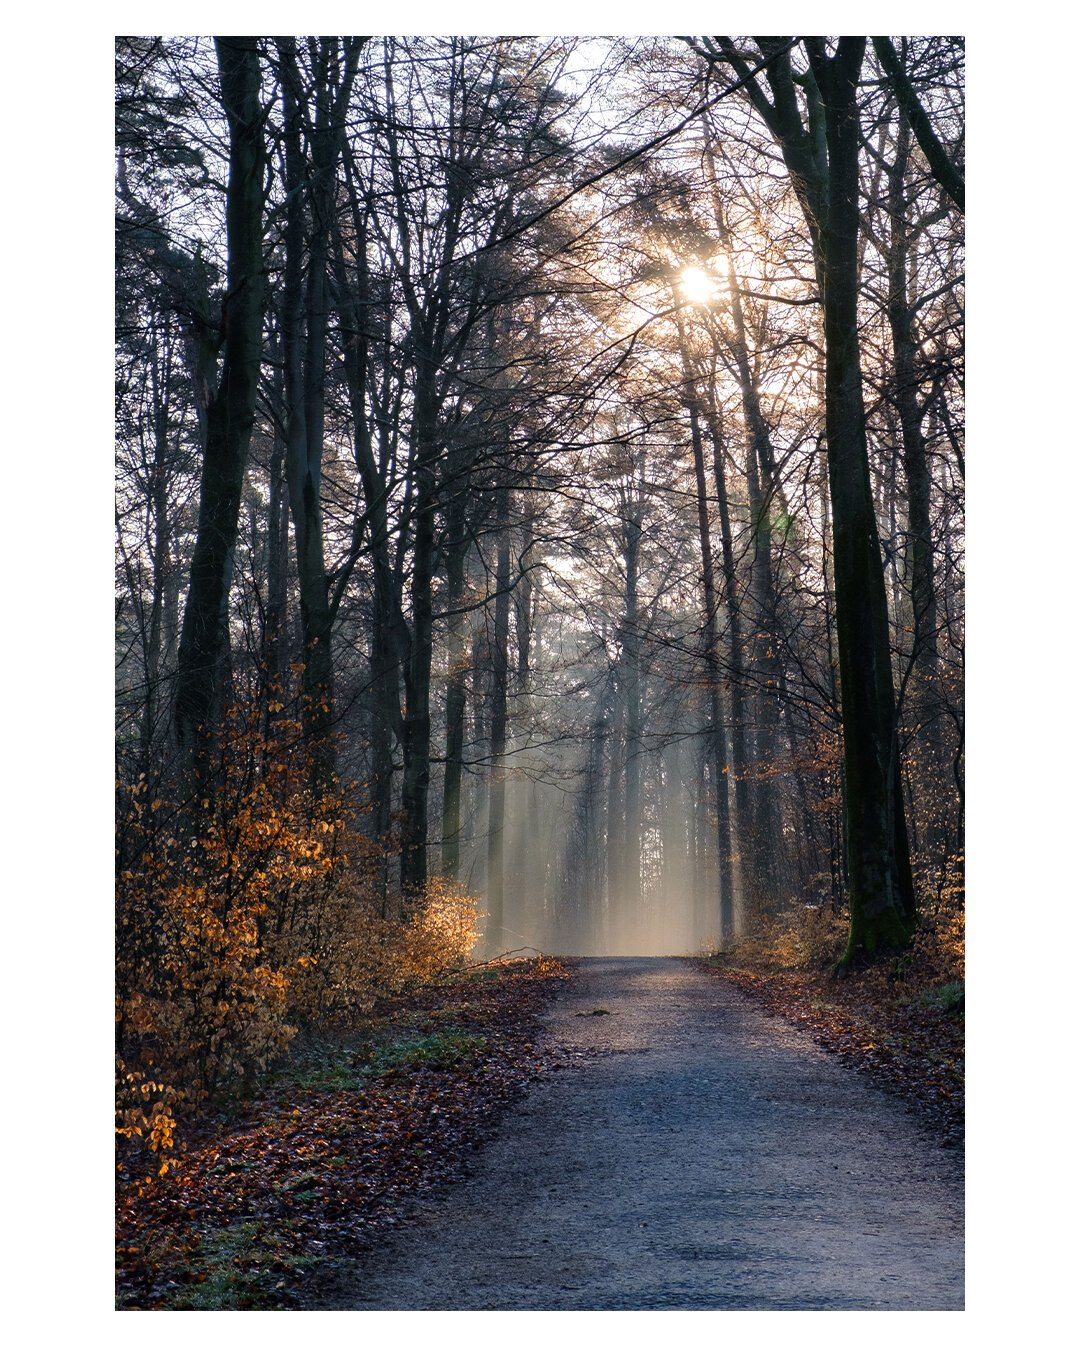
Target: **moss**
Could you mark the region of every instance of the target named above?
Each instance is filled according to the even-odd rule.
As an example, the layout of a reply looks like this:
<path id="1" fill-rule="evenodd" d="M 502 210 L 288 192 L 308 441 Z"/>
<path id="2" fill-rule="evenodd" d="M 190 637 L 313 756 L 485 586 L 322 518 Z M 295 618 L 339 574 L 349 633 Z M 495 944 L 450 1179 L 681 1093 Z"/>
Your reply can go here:
<path id="1" fill-rule="evenodd" d="M 916 920 L 894 905 L 880 905 L 872 911 L 853 891 L 850 896 L 850 921 L 847 943 L 834 973 L 840 976 L 861 963 L 873 963 L 885 955 L 902 952 L 909 946 L 916 928 Z"/>
<path id="2" fill-rule="evenodd" d="M 486 1037 L 450 1028 L 395 1043 L 381 1048 L 374 1054 L 372 1068 L 376 1073 L 391 1072 L 399 1068 L 451 1069 L 472 1063 L 486 1046 Z"/>

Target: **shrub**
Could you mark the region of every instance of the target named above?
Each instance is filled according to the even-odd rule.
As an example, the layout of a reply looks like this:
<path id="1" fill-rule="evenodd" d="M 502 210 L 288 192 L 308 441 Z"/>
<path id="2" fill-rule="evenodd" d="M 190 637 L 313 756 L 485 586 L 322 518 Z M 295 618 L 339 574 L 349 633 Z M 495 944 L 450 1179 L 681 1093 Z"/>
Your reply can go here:
<path id="1" fill-rule="evenodd" d="M 152 790 L 145 776 L 118 788 L 117 947 L 117 1133 L 130 1149 L 148 1149 L 156 1161 L 172 1144 L 178 1109 L 253 1086 L 254 1077 L 285 1050 L 299 1023 L 354 1017 L 407 985 L 429 981 L 464 962 L 478 938 L 478 903 L 457 886 L 437 878 L 404 917 L 385 917 L 386 899 L 378 880 L 384 857 L 380 846 L 346 825 L 343 799 L 311 792 L 304 757 L 286 739 L 294 727 L 279 720 L 273 740 L 260 734 L 256 719 L 234 710 L 216 749 L 215 765 L 195 803 L 166 800 L 164 789 Z"/>
<path id="2" fill-rule="evenodd" d="M 754 968 L 783 970 L 830 967 L 843 949 L 847 931 L 846 919 L 827 905 L 812 906 L 806 905 L 775 918 L 759 918 L 752 932 L 739 938 L 734 945 L 734 955 Z"/>
<path id="3" fill-rule="evenodd" d="M 138 1141 L 152 1154 L 160 1157 L 159 1176 L 168 1172 L 169 1162 L 165 1154 L 173 1147 L 176 1122 L 173 1109 L 185 1096 L 182 1090 L 154 1081 L 138 1070 L 129 1070 L 124 1061 L 117 1057 L 115 1076 L 116 1104 L 116 1134 L 130 1143 Z"/>
<path id="4" fill-rule="evenodd" d="M 402 975 L 407 983 L 424 983 L 464 964 L 480 937 L 480 912 L 476 898 L 467 894 L 459 884 L 437 876 L 429 884 L 422 901 L 416 908 L 402 931 L 399 958 Z"/>
<path id="5" fill-rule="evenodd" d="M 217 780 L 192 806 L 150 797 L 145 778 L 121 790 L 118 878 L 117 1021 L 120 1054 L 140 1073 L 155 1065 L 157 1074 L 185 1088 L 196 1100 L 213 1095 L 234 1080 L 249 1078 L 286 1045 L 294 1030 L 287 1021 L 288 970 L 270 951 L 266 937 L 305 909 L 332 880 L 339 863 L 334 842 L 341 823 L 330 810 L 338 803 L 312 801 L 309 794 L 291 787 L 282 755 L 267 761 L 265 745 L 241 722 L 221 756 Z"/>
<path id="6" fill-rule="evenodd" d="M 370 1011 L 378 999 L 433 980 L 463 965 L 479 937 L 479 902 L 454 883 L 435 877 L 407 917 L 385 918 L 371 868 L 353 861 L 371 846 L 366 840 L 349 836 L 343 842 L 349 850 L 349 864 L 341 870 L 337 886 L 321 896 L 315 919 L 272 940 L 280 962 L 290 967 L 290 1006 L 304 1021 L 346 1020 Z"/>

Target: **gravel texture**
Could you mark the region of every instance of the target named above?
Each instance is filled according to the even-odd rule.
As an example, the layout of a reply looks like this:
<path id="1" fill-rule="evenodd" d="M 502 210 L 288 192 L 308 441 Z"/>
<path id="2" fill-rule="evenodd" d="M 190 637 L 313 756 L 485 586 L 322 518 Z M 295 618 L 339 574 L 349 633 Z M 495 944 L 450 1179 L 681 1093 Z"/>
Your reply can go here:
<path id="1" fill-rule="evenodd" d="M 553 1006 L 549 1028 L 567 1068 L 539 1082 L 479 1155 L 474 1175 L 419 1207 L 414 1220 L 361 1262 L 340 1267 L 329 1307 L 390 1310 L 847 1309 L 959 1309 L 963 1307 L 963 1177 L 961 1156 L 941 1148 L 897 1103 L 813 1045 L 806 1034 L 768 1017 L 746 996 L 681 958 L 583 960 Z"/>

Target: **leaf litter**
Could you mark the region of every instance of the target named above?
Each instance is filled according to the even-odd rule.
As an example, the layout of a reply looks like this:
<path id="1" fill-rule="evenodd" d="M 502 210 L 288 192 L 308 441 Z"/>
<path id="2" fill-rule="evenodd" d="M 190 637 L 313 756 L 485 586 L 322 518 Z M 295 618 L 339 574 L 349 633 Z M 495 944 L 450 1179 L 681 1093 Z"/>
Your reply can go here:
<path id="1" fill-rule="evenodd" d="M 381 1005 L 366 1025 L 349 1035 L 307 1037 L 255 1098 L 204 1122 L 187 1141 L 168 1176 L 147 1180 L 121 1163 L 117 1187 L 117 1307 L 121 1309 L 287 1309 L 308 1306 L 314 1289 L 336 1261 L 361 1255 L 386 1231 L 398 1226 L 420 1194 L 468 1173 L 470 1158 L 504 1110 L 545 1070 L 556 1066 L 556 1055 L 541 1043 L 542 1013 L 569 972 L 549 957 L 503 962 Z"/>

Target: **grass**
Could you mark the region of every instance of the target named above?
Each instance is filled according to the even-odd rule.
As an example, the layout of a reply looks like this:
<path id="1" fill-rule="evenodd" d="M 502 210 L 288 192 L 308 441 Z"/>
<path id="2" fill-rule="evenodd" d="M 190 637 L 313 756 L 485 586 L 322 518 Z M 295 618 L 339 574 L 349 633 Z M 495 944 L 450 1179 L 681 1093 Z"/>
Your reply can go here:
<path id="1" fill-rule="evenodd" d="M 171 1306 L 184 1310 L 221 1310 L 236 1306 L 237 1298 L 256 1293 L 258 1282 L 252 1282 L 248 1273 L 237 1268 L 236 1259 L 257 1250 L 257 1241 L 262 1225 L 249 1221 L 233 1224 L 205 1235 L 200 1243 L 197 1262 L 192 1272 L 193 1287 L 175 1296 Z"/>
<path id="2" fill-rule="evenodd" d="M 238 1221 L 210 1232 L 202 1237 L 191 1273 L 191 1286 L 175 1293 L 167 1302 L 169 1309 L 203 1311 L 251 1310 L 275 1306 L 286 1277 L 314 1265 L 316 1259 L 290 1252 L 282 1238 L 261 1221 Z"/>
<path id="3" fill-rule="evenodd" d="M 282 1067 L 275 1075 L 275 1080 L 291 1088 L 308 1092 L 361 1090 L 365 1081 L 402 1070 L 421 1068 L 447 1070 L 471 1065 L 487 1046 L 487 1038 L 452 1024 L 432 1030 L 429 1023 L 440 1020 L 425 1015 L 419 1019 L 423 1028 L 385 1026 L 364 1039 L 332 1051 L 322 1049 Z"/>
<path id="4" fill-rule="evenodd" d="M 486 1045 L 486 1037 L 449 1028 L 411 1038 L 399 1040 L 379 1049 L 373 1058 L 372 1070 L 379 1074 L 392 1072 L 400 1068 L 452 1069 L 474 1062 Z"/>
<path id="5" fill-rule="evenodd" d="M 963 1019 L 965 1003 L 965 987 L 963 982 L 954 980 L 921 991 L 916 1001 L 923 1006 L 948 1015 L 955 1015 Z"/>

